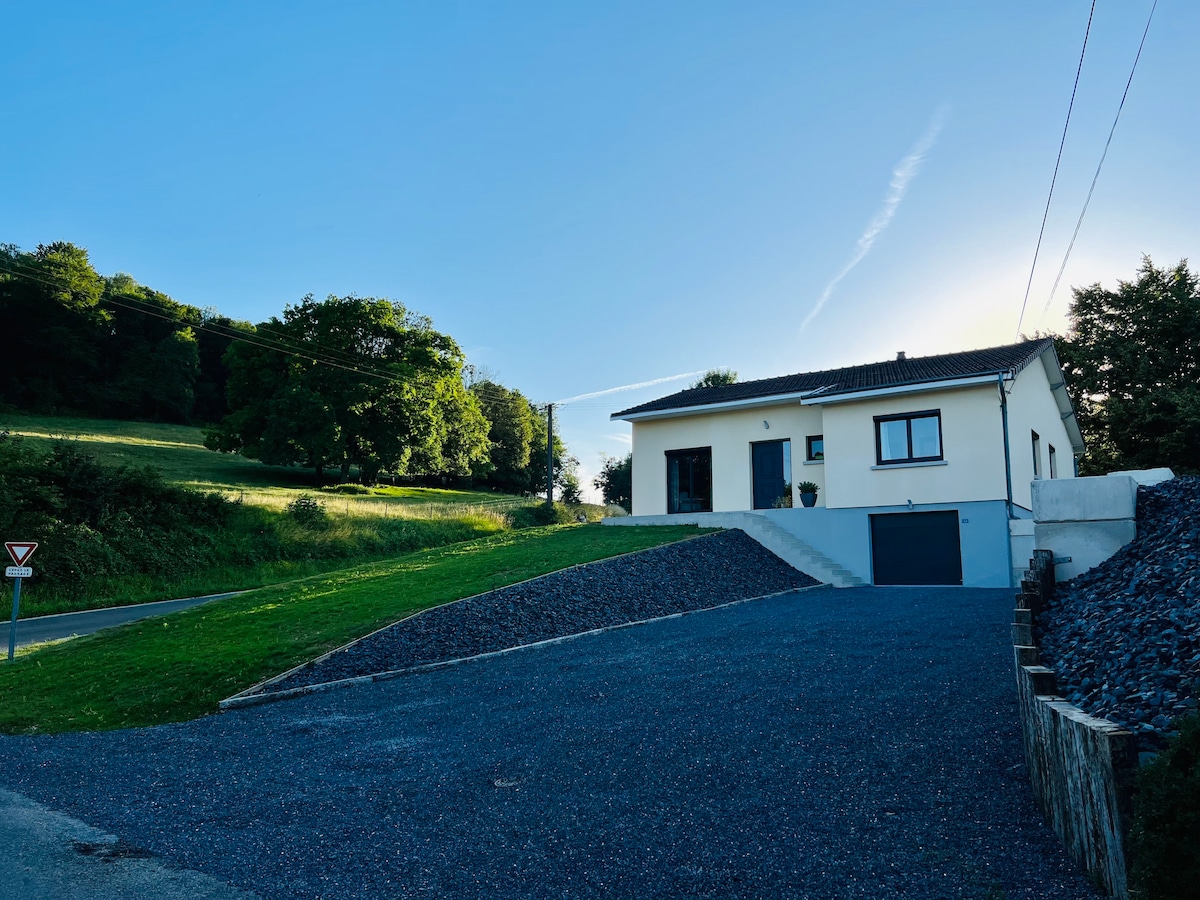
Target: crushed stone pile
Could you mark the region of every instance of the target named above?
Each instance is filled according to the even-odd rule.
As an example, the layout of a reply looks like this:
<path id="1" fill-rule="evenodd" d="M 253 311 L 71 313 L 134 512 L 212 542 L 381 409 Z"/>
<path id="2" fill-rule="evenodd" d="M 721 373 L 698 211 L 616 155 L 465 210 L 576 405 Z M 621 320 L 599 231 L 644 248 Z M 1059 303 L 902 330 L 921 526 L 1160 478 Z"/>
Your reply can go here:
<path id="1" fill-rule="evenodd" d="M 1035 629 L 1044 664 L 1056 670 L 1061 695 L 1090 714 L 1108 719 L 1137 733 L 1142 752 L 1159 752 L 1175 734 L 1172 719 L 1197 712 L 1200 691 L 1200 477 L 1181 477 L 1151 487 L 1139 487 L 1137 497 L 1137 538 L 1100 566 L 1059 585 L 1056 599 L 1047 606 Z"/>
<path id="2" fill-rule="evenodd" d="M 406 619 L 268 687 L 271 692 L 469 657 L 605 627 L 709 608 L 734 601 L 816 585 L 817 580 L 792 568 L 740 530 L 730 530 L 576 567 L 432 609 Z"/>

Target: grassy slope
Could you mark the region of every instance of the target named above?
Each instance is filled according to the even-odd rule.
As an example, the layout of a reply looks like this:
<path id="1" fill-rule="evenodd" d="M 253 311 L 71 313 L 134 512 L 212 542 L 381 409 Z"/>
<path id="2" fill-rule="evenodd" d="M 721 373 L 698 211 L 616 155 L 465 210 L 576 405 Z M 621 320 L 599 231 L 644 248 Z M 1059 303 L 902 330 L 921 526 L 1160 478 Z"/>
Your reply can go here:
<path id="1" fill-rule="evenodd" d="M 692 527 L 608 528 L 597 526 L 563 526 L 512 532 L 268 588 L 166 617 L 148 620 L 55 646 L 0 664 L 0 731 L 28 733 L 107 729 L 150 725 L 193 718 L 213 711 L 218 700 L 415 611 L 581 563 L 653 546 L 701 533 Z"/>
<path id="2" fill-rule="evenodd" d="M 237 455 L 216 453 L 204 448 L 202 428 L 168 424 L 2 414 L 0 428 L 36 442 L 63 438 L 78 441 L 101 462 L 114 465 L 155 466 L 169 481 L 199 490 L 212 491 L 278 512 L 302 494 L 317 495 L 333 518 L 333 527 L 321 533 L 293 534 L 294 539 L 313 545 L 313 552 L 297 559 L 266 561 L 252 567 L 209 569 L 176 576 L 133 576 L 90 581 L 87 597 L 61 596 L 33 581 L 23 591 L 22 618 L 34 616 L 257 587 L 336 570 L 349 564 L 388 557 L 398 543 L 406 548 L 438 546 L 499 531 L 505 527 L 501 513 L 531 500 L 493 493 L 399 486 L 378 486 L 367 494 L 350 494 L 318 489 L 312 471 L 261 464 Z M 392 546 L 390 553 L 377 549 Z"/>

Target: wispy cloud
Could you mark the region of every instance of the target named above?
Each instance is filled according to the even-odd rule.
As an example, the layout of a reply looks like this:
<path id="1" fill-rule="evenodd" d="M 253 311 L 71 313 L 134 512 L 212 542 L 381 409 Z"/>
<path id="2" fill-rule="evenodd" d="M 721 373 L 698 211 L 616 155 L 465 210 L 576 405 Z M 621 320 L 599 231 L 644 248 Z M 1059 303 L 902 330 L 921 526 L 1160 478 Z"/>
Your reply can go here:
<path id="1" fill-rule="evenodd" d="M 943 106 L 937 109 L 927 129 L 908 153 L 894 168 L 888 190 L 882 206 L 870 222 L 858 241 L 852 257 L 825 287 L 814 307 L 802 322 L 800 328 L 801 333 L 819 313 L 829 300 L 835 288 L 867 255 L 878 237 L 889 225 L 906 193 L 909 184 L 918 172 L 925 156 L 935 143 L 944 123 L 948 108 Z"/>
<path id="2" fill-rule="evenodd" d="M 562 405 L 621 392 L 643 388 L 691 377 L 705 375 L 704 370 L 694 372 L 687 372 L 633 384 L 625 385 L 579 395 L 561 400 L 555 401 L 556 405 Z"/>
<path id="3" fill-rule="evenodd" d="M 628 445 L 632 445 L 632 436 L 629 434 L 622 434 L 619 433 L 615 434 L 608 434 L 603 437 L 622 444 Z"/>

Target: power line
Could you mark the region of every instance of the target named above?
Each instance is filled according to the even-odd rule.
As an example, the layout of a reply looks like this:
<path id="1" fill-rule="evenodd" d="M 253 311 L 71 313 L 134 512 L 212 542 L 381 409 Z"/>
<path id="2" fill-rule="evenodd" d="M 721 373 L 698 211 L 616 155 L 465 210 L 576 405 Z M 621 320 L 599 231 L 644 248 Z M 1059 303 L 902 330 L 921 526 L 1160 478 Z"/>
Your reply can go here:
<path id="1" fill-rule="evenodd" d="M 1095 0 L 1093 0 L 1086 29 L 1070 101 L 1050 187 L 1025 294 L 1022 304 L 1016 332 L 1015 339 L 1020 337 L 1020 331 L 1028 300 L 1044 233 L 1057 176 L 1061 162 L 1065 141 L 1078 86 L 1095 7 Z"/>
<path id="2" fill-rule="evenodd" d="M 1048 312 L 1081 228 L 1082 223 L 1087 211 L 1110 146 L 1137 67 L 1158 1 L 1154 0 L 1130 73 L 1111 128 L 1084 203 L 1069 244 L 1059 269 L 1042 313 L 1042 319 Z"/>

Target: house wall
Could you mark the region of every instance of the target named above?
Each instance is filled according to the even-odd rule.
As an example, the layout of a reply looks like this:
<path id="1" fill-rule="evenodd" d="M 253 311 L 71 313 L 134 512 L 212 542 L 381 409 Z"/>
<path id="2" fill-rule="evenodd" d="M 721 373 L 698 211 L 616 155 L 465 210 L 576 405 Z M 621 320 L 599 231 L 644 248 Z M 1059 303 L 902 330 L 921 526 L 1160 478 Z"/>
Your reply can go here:
<path id="1" fill-rule="evenodd" d="M 1009 433 L 1012 473 L 1013 503 L 1028 512 L 1033 506 L 1031 485 L 1035 478 L 1032 442 L 1032 431 L 1039 434 L 1039 443 L 1041 478 L 1050 478 L 1049 447 L 1053 446 L 1057 453 L 1057 478 L 1073 478 L 1075 474 L 1073 451 L 1068 433 L 1050 389 L 1050 383 L 1045 367 L 1039 362 L 1034 362 L 1023 369 L 1009 389 L 1008 399 Z"/>
<path id="2" fill-rule="evenodd" d="M 800 508 L 763 510 L 757 511 L 869 584 L 873 582 L 870 518 L 871 514 L 904 512 L 894 507 L 874 506 L 849 509 L 832 508 L 818 509 Z M 962 563 L 963 585 L 969 587 L 1008 587 L 1012 585 L 1008 541 L 1008 521 L 1004 500 L 939 504 L 914 505 L 913 512 L 955 510 L 958 514 Z"/>
<path id="3" fill-rule="evenodd" d="M 997 386 L 985 385 L 825 404 L 823 418 L 825 441 L 825 480 L 829 485 L 825 505 L 835 508 L 906 506 L 910 500 L 915 504 L 949 504 L 1002 499 L 1006 497 L 1003 450 L 1003 430 Z M 941 410 L 943 460 L 936 463 L 877 467 L 874 416 L 933 410 Z"/>
<path id="4" fill-rule="evenodd" d="M 706 447 L 712 448 L 713 511 L 745 511 L 753 508 L 751 442 L 790 439 L 793 483 L 810 479 L 824 488 L 822 466 L 803 466 L 806 435 L 821 434 L 821 410 L 790 404 L 646 421 L 635 421 L 632 428 L 634 461 L 632 475 L 634 516 L 666 514 L 667 491 L 665 455 L 667 451 Z"/>

